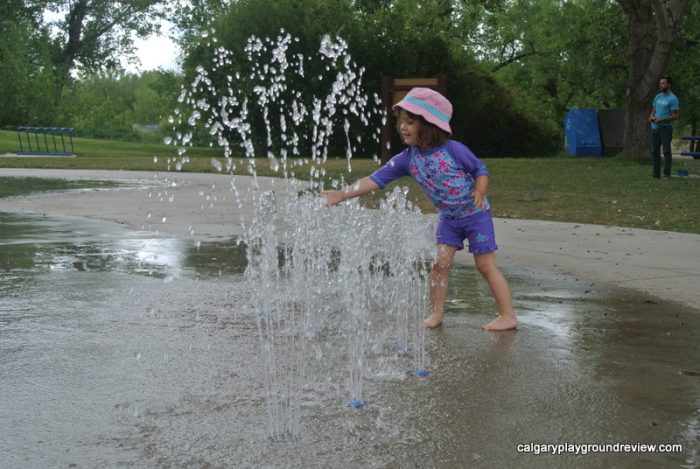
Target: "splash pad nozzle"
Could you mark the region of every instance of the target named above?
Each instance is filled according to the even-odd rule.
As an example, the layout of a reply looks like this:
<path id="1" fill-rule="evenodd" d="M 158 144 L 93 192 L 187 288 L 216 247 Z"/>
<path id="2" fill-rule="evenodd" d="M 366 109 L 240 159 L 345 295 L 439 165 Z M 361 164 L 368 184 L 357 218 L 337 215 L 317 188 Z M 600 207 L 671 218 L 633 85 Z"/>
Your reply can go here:
<path id="1" fill-rule="evenodd" d="M 351 399 L 348 403 L 349 406 L 355 408 L 365 407 L 366 403 L 364 400 L 360 399 Z"/>

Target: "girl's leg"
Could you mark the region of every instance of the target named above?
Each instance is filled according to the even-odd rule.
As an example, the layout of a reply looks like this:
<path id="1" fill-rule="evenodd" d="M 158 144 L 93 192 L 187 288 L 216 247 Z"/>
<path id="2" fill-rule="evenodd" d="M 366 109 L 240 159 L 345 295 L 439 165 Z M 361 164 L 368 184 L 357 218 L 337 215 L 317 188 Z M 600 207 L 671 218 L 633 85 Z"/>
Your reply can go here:
<path id="1" fill-rule="evenodd" d="M 496 319 L 481 327 L 485 330 L 492 331 L 515 329 L 518 323 L 513 308 L 510 290 L 507 281 L 495 263 L 495 251 L 483 254 L 474 254 L 476 269 L 482 274 L 487 281 L 494 297 L 499 311 L 499 315 Z"/>
<path id="2" fill-rule="evenodd" d="M 439 326 L 442 322 L 444 314 L 444 307 L 448 284 L 448 278 L 453 258 L 458 248 L 443 244 L 437 244 L 437 257 L 431 271 L 429 280 L 430 292 L 430 298 L 432 306 L 432 313 L 429 317 L 425 319 L 423 325 L 427 328 L 433 328 Z"/>

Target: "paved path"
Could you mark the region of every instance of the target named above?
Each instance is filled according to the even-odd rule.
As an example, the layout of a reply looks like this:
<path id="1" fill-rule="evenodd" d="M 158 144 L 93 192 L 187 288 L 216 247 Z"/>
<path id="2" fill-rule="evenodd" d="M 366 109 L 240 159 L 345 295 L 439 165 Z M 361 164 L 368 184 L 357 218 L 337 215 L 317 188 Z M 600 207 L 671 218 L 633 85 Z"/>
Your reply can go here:
<path id="1" fill-rule="evenodd" d="M 505 268 L 531 267 L 571 274 L 593 280 L 640 290 L 662 298 L 700 309 L 700 235 L 584 224 L 508 219 L 496 219 L 497 240 L 499 245 L 498 264 Z M 196 236 L 230 237 L 241 234 L 241 221 L 250 222 L 253 208 L 246 198 L 252 183 L 251 177 L 236 176 L 235 185 L 241 198 L 240 209 L 231 188 L 231 177 L 226 175 L 191 173 L 161 173 L 156 178 L 153 172 L 22 169 L 0 169 L 0 176 L 25 176 L 77 179 L 117 180 L 127 182 L 128 186 L 115 189 L 80 191 L 0 199 L 0 211 L 48 213 L 102 219 L 128 225 L 135 229 L 157 230 L 182 236 L 191 236 L 190 225 Z M 303 189 L 306 185 L 288 186 L 281 179 L 259 178 L 259 190 L 274 189 L 280 198 L 284 192 Z M 469 256 L 459 254 L 459 262 L 470 262 Z"/>

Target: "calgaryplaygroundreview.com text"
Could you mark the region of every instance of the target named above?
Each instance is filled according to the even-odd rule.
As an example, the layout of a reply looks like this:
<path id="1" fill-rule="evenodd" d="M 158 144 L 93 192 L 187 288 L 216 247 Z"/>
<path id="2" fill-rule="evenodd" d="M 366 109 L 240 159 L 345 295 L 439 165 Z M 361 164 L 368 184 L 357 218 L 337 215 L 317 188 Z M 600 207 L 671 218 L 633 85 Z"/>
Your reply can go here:
<path id="1" fill-rule="evenodd" d="M 561 454 L 568 454 L 583 455 L 591 453 L 683 453 L 683 446 L 680 444 L 659 444 L 637 443 L 616 443 L 596 444 L 556 443 L 558 444 L 542 443 L 526 443 L 517 445 L 516 449 L 518 453 L 539 455 L 544 454 L 558 455 Z"/>

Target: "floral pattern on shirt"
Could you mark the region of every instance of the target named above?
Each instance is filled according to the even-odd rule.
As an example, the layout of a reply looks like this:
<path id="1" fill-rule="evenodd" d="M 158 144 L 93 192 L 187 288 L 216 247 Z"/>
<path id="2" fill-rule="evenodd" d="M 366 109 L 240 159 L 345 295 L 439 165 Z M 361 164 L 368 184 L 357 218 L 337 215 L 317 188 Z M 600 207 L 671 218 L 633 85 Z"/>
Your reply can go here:
<path id="1" fill-rule="evenodd" d="M 444 145 L 429 153 L 420 152 L 414 147 L 409 166 L 410 173 L 440 211 L 442 218 L 458 219 L 483 211 L 474 204 L 474 200 L 471 194 L 475 187 L 475 179 L 463 169 L 449 153 Z M 487 211 L 489 208 L 488 201 L 484 198 Z"/>

